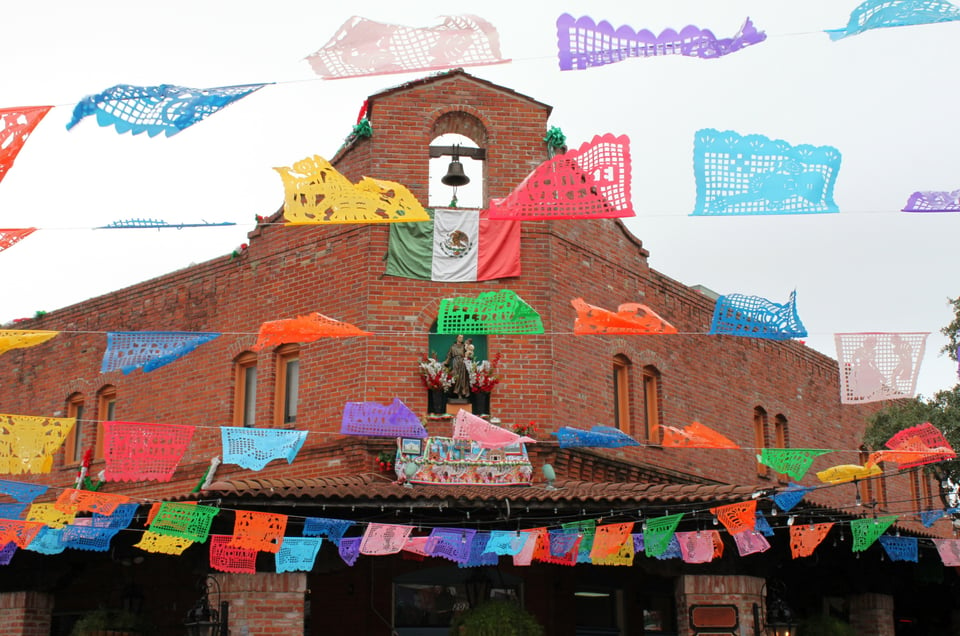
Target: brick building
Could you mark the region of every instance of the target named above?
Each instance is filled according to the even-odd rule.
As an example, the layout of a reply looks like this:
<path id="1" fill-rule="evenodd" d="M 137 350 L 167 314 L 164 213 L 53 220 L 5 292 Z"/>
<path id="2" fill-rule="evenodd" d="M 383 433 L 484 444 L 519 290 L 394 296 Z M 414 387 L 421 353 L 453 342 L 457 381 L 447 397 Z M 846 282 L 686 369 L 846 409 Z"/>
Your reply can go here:
<path id="1" fill-rule="evenodd" d="M 698 420 L 746 447 L 859 449 L 868 408 L 839 405 L 837 362 L 801 344 L 707 335 L 715 298 L 650 268 L 646 248 L 619 220 L 523 222 L 521 237 L 522 276 L 476 283 L 443 283 L 394 277 L 383 273 L 390 229 L 385 225 L 284 226 L 281 210 L 257 226 L 244 253 L 197 265 L 36 318 L 22 328 L 65 331 L 47 343 L 0 356 L 2 413 L 79 416 L 77 432 L 57 455 L 51 474 L 27 477 L 60 488 L 73 486 L 83 449 L 98 448 L 99 420 L 198 425 L 192 444 L 170 482 L 107 483 L 103 491 L 123 493 L 140 501 L 189 500 L 220 506 L 213 533 L 231 534 L 233 510 L 264 510 L 291 515 L 288 534 L 298 534 L 296 519 L 313 516 L 431 527 L 457 526 L 517 530 L 583 519 L 637 521 L 685 510 L 684 530 L 713 529 L 709 508 L 760 496 L 760 508 L 770 514 L 770 493 L 788 483 L 743 451 L 662 448 L 659 424 L 681 427 Z M 864 634 L 927 633 L 946 624 L 944 595 L 955 577 L 928 554 L 918 565 L 884 562 L 878 545 L 861 555 L 851 555 L 849 529 L 838 527 L 813 558 L 791 560 L 785 515 L 770 519 L 775 531 L 770 552 L 740 558 L 729 540 L 723 558 L 702 566 L 637 556 L 632 567 L 541 564 L 462 569 L 439 559 L 364 556 L 350 568 L 327 543 L 310 573 L 275 573 L 271 555 L 260 554 L 256 575 L 216 573 L 222 598 L 230 603 L 231 634 L 440 634 L 444 616 L 404 616 L 404 595 L 451 589 L 472 604 L 491 593 L 518 597 L 551 634 L 689 634 L 714 610 L 721 625 L 710 632 L 753 635 L 773 583 L 798 614 L 842 613 Z M 442 338 L 431 334 L 441 298 L 511 288 L 542 315 L 546 335 L 489 335 L 483 344 L 489 355 L 503 354 L 502 381 L 493 394 L 492 413 L 506 425 L 535 420 L 543 431 L 538 444 L 527 446 L 535 468 L 550 462 L 559 477 L 553 490 L 537 474 L 534 486 L 403 486 L 376 469 L 376 456 L 395 447 L 392 440 L 339 435 L 344 402 L 388 402 L 395 397 L 423 413 L 427 402 L 415 365 Z M 403 183 L 423 202 L 429 196 L 428 148 L 441 134 L 461 134 L 486 151 L 482 176 L 484 200 L 504 196 L 549 155 L 544 139 L 551 107 L 458 69 L 382 91 L 367 101 L 373 137 L 352 139 L 331 161 L 352 182 L 366 175 Z M 75 617 L 95 607 L 137 606 L 160 634 L 181 634 L 184 617 L 196 598 L 194 582 L 209 570 L 207 545 L 194 545 L 179 557 L 147 553 L 132 547 L 142 532 L 145 510 L 107 553 L 73 551 L 50 557 L 21 550 L 0 574 L 0 614 L 12 635 L 64 634 Z M 919 472 L 816 490 L 796 509 L 799 521 L 846 520 L 876 512 L 905 515 L 899 530 L 923 537 L 935 532 L 912 520 L 931 487 Z M 224 334 L 184 358 L 150 373 L 99 373 L 106 331 L 192 331 Z M 219 427 L 251 425 L 309 430 L 308 439 L 292 464 L 274 461 L 257 473 L 223 464 L 206 490 L 191 493 L 222 446 Z M 572 336 L 575 297 L 611 309 L 624 302 L 645 302 L 681 332 L 670 336 Z M 255 335 L 261 323 L 318 311 L 373 333 L 370 338 L 334 338 L 254 352 Z M 549 433 L 561 427 L 614 423 L 644 444 L 620 449 L 560 449 Z M 862 463 L 856 450 L 818 458 L 809 474 L 837 463 Z M 428 420 L 431 435 L 449 435 L 449 421 Z"/>

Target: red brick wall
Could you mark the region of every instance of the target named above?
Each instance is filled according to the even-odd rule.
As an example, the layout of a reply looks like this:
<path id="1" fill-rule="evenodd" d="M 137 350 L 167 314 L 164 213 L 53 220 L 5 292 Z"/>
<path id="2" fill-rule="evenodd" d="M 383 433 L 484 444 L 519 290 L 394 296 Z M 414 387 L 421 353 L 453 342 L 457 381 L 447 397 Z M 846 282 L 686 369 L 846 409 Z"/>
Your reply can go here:
<path id="1" fill-rule="evenodd" d="M 283 636 L 303 633 L 305 599 L 307 591 L 306 575 L 300 572 L 279 574 L 267 572 L 252 574 L 215 574 L 222 588 L 222 600 L 229 602 L 229 619 L 230 633 L 234 635 Z M 212 595 L 211 602 L 216 603 L 216 596 Z"/>
<path id="2" fill-rule="evenodd" d="M 850 622 L 857 634 L 869 634 L 873 636 L 893 636 L 895 632 L 894 617 L 894 602 L 892 596 L 881 594 L 857 594 L 849 597 L 850 609 Z"/>
<path id="3" fill-rule="evenodd" d="M 676 581 L 676 600 L 678 627 L 678 634 L 686 635 L 695 633 L 690 624 L 690 607 L 697 606 L 732 605 L 737 608 L 739 629 L 728 631 L 746 636 L 755 636 L 753 613 L 753 605 L 757 604 L 761 611 L 760 616 L 763 621 L 763 609 L 762 591 L 764 579 L 750 576 L 730 575 L 682 575 Z M 728 633 L 726 629 L 715 629 L 716 633 Z"/>
<path id="4" fill-rule="evenodd" d="M 813 469 L 854 462 L 868 407 L 840 406 L 836 362 L 799 344 L 707 335 L 713 304 L 708 298 L 649 268 L 646 249 L 616 220 L 524 222 L 522 237 L 522 277 L 481 283 L 443 284 L 384 276 L 387 226 L 284 227 L 276 217 L 250 234 L 250 248 L 238 258 L 223 257 L 54 312 L 22 326 L 70 331 L 38 347 L 10 352 L 0 358 L 0 402 L 5 412 L 48 416 L 64 410 L 66 397 L 76 390 L 86 395 L 87 418 L 96 418 L 95 393 L 107 383 L 117 387 L 117 419 L 199 425 L 194 441 L 171 484 L 109 484 L 106 489 L 151 498 L 179 495 L 195 483 L 213 455 L 220 454 L 220 426 L 233 422 L 234 373 L 232 361 L 253 344 L 260 323 L 318 311 L 375 333 L 371 338 L 327 339 L 301 346 L 301 382 L 298 427 L 312 431 L 300 456 L 292 465 L 275 461 L 259 475 L 298 477 L 370 471 L 373 461 L 361 445 L 337 450 L 343 402 L 402 400 L 419 412 L 426 402 L 414 365 L 427 351 L 427 332 L 442 299 L 510 287 L 542 314 L 546 335 L 488 337 L 489 350 L 503 355 L 503 382 L 493 394 L 493 411 L 508 424 L 536 420 L 547 438 L 558 427 L 612 423 L 612 358 L 619 353 L 631 360 L 633 434 L 641 436 L 640 368 L 652 364 L 660 371 L 663 424 L 683 427 L 696 419 L 746 446 L 753 446 L 752 410 L 760 405 L 770 414 L 769 442 L 773 443 L 773 417 L 780 413 L 788 419 L 790 445 L 796 448 L 843 448 L 852 450 L 817 458 Z M 451 129 L 451 112 L 464 111 L 481 123 L 487 146 L 487 196 L 505 196 L 546 154 L 547 106 L 458 72 L 388 90 L 370 100 L 374 136 L 344 148 L 336 165 L 354 181 L 365 175 L 403 182 L 423 201 L 427 194 L 427 147 L 435 134 Z M 189 330 L 224 333 L 185 358 L 150 373 L 99 373 L 106 331 Z M 632 448 L 601 453 L 645 468 L 621 473 L 624 479 L 650 474 L 646 467 L 656 466 L 697 479 L 777 486 L 776 477 L 759 478 L 751 451 Z M 576 297 L 613 310 L 622 302 L 644 301 L 683 332 L 673 336 L 577 337 L 570 335 L 575 315 L 569 300 Z M 273 427 L 275 353 L 267 349 L 258 354 L 257 425 Z M 602 479 L 617 472 L 594 470 L 582 457 L 569 461 L 570 477 Z M 853 486 L 823 490 L 813 496 L 820 502 L 851 505 Z M 49 481 L 62 486 L 71 483 L 76 472 L 59 457 Z M 909 499 L 906 478 L 890 479 L 889 501 Z M 223 466 L 221 476 L 239 472 L 236 467 Z"/>
<path id="5" fill-rule="evenodd" d="M 2 633 L 8 636 L 49 636 L 51 628 L 51 612 L 53 605 L 53 597 L 47 594 L 39 592 L 8 592 L 0 594 L 0 625 L 2 625 Z"/>

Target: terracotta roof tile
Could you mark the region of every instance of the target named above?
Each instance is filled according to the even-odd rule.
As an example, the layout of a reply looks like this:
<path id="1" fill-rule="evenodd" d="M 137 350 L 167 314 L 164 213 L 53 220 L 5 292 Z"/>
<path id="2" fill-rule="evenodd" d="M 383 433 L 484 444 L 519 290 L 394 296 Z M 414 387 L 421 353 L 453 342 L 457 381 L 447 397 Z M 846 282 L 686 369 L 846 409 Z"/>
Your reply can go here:
<path id="1" fill-rule="evenodd" d="M 248 478 L 214 482 L 208 490 L 185 498 L 226 497 L 250 501 L 265 500 L 301 502 L 305 500 L 317 502 L 334 501 L 342 503 L 359 502 L 456 502 L 460 505 L 499 502 L 508 499 L 515 503 L 566 503 L 571 504 L 608 503 L 641 504 L 714 502 L 720 500 L 747 499 L 753 492 L 755 487 L 708 484 L 689 485 L 610 482 L 557 481 L 553 490 L 540 483 L 530 486 L 416 485 L 409 489 L 378 475 L 359 475 L 343 477 L 302 479 Z"/>

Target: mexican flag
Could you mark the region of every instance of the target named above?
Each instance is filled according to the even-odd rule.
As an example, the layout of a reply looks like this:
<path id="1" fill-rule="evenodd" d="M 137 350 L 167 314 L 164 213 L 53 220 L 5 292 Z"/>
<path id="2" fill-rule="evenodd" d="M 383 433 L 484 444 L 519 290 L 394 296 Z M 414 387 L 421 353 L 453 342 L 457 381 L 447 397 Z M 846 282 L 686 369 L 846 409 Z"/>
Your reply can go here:
<path id="1" fill-rule="evenodd" d="M 489 220 L 487 210 L 439 208 L 428 211 L 431 221 L 391 224 L 386 269 L 387 275 L 426 280 L 462 282 L 486 280 L 519 276 L 521 272 L 520 263 L 520 221 Z"/>

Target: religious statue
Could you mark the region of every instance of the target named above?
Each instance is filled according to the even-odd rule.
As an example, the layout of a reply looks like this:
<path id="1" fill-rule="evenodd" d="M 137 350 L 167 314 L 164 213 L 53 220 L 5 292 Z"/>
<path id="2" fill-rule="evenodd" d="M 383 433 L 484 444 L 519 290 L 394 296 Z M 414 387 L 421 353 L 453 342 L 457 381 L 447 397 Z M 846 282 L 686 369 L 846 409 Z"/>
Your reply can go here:
<path id="1" fill-rule="evenodd" d="M 471 392 L 469 372 L 466 363 L 467 347 L 464 342 L 464 335 L 457 335 L 456 340 L 449 349 L 444 363 L 450 370 L 451 377 L 453 378 L 453 384 L 450 390 L 453 394 L 460 398 L 468 398 Z"/>

